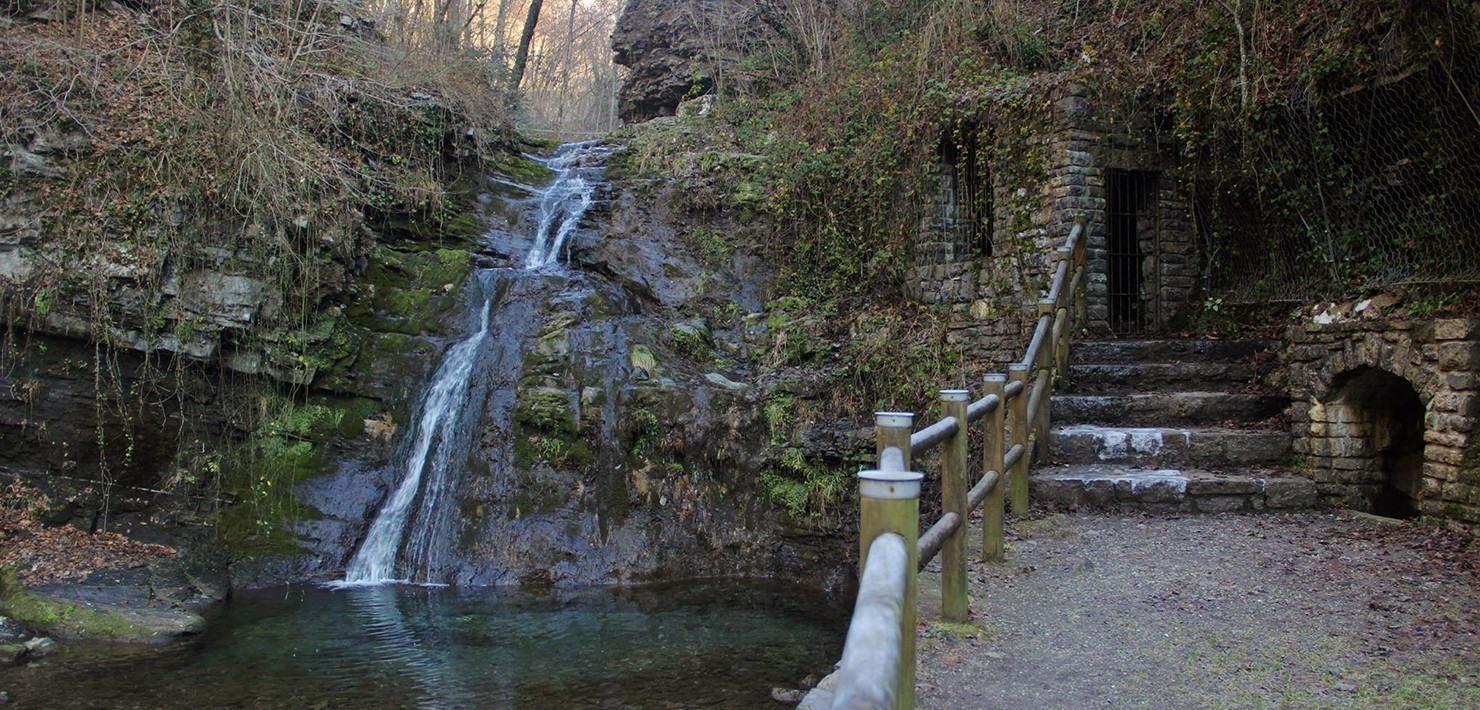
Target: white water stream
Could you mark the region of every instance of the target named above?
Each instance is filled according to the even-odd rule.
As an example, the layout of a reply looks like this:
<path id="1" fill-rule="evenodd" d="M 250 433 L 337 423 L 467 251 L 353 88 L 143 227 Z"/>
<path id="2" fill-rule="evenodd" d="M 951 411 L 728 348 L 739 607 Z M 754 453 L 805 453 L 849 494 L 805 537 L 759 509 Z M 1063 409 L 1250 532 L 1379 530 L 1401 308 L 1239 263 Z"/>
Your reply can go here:
<path id="1" fill-rule="evenodd" d="M 462 415 L 470 399 L 470 382 L 481 350 L 488 341 L 495 290 L 484 284 L 479 329 L 449 349 L 419 404 L 411 445 L 398 460 L 402 473 L 398 485 L 371 525 L 364 542 L 349 563 L 341 586 L 435 580 L 415 579 L 409 571 L 398 577 L 398 561 L 407 536 L 407 523 L 415 519 L 422 528 L 414 532 L 418 547 L 427 547 L 426 529 L 435 516 L 434 506 L 444 505 L 453 483 L 453 464 L 463 459 L 455 449 L 467 446 L 470 439 L 460 428 L 469 424 Z M 548 160 L 540 161 L 556 173 L 551 184 L 533 191 L 540 203 L 533 244 L 525 257 L 525 271 L 539 270 L 556 262 L 562 249 L 593 202 L 596 180 L 593 174 L 610 149 L 593 142 L 562 145 Z"/>
<path id="2" fill-rule="evenodd" d="M 534 243 L 525 260 L 525 269 L 538 269 L 556 262 L 570 235 L 592 203 L 595 184 L 587 178 L 587 172 L 594 161 L 600 161 L 609 153 L 609 149 L 595 142 L 563 145 L 544 165 L 557 174 L 551 184 L 540 193 L 539 221 Z"/>

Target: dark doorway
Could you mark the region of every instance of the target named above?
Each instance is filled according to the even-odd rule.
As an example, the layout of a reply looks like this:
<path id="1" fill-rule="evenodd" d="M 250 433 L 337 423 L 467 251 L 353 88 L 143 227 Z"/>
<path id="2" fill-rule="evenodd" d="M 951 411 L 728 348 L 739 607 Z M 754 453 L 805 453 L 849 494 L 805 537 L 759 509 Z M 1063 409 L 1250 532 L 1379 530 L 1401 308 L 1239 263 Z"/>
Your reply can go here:
<path id="1" fill-rule="evenodd" d="M 1387 517 L 1410 518 L 1418 516 L 1422 489 L 1424 406 L 1417 392 L 1406 379 L 1378 368 L 1362 367 L 1343 374 L 1335 383 L 1339 393 L 1337 400 L 1354 408 L 1354 419 L 1363 425 L 1360 430 L 1349 430 L 1350 435 L 1368 437 L 1375 465 L 1381 472 L 1382 487 L 1373 498 L 1373 512 Z"/>
<path id="2" fill-rule="evenodd" d="M 1107 290 L 1109 326 L 1116 334 L 1131 335 L 1144 332 L 1152 322 L 1150 295 L 1146 287 L 1144 263 L 1155 247 L 1154 235 L 1157 173 L 1148 171 L 1110 170 L 1107 174 Z"/>

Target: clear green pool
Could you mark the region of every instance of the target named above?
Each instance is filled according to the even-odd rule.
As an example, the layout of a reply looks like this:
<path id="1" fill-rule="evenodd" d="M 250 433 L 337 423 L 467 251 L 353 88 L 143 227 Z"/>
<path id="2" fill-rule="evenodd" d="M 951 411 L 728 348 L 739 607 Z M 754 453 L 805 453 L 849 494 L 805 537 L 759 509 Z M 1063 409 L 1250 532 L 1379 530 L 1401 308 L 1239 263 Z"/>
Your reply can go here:
<path id="1" fill-rule="evenodd" d="M 238 595 L 198 643 L 155 649 L 74 649 L 20 668 L 0 670 L 0 688 L 9 693 L 12 707 L 115 708 L 772 708 L 771 687 L 796 687 L 807 674 L 824 674 L 839 655 L 847 611 L 817 592 L 766 583 L 726 582 L 542 592 L 385 586 L 333 591 L 298 587 Z"/>

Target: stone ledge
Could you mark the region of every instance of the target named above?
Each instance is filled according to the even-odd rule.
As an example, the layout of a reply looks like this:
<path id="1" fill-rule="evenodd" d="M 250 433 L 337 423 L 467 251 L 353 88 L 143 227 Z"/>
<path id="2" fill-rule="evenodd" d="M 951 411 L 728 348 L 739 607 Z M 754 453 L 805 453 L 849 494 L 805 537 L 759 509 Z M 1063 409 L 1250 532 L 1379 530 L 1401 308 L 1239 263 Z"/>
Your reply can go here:
<path id="1" fill-rule="evenodd" d="M 1119 466 L 1091 466 L 1047 466 L 1035 472 L 1029 480 L 1033 499 L 1063 506 L 1111 510 L 1142 510 L 1154 512 L 1192 512 L 1211 513 L 1311 508 L 1320 503 L 1315 481 L 1297 476 L 1282 476 L 1263 471 L 1246 474 L 1219 473 L 1197 469 L 1144 469 Z"/>

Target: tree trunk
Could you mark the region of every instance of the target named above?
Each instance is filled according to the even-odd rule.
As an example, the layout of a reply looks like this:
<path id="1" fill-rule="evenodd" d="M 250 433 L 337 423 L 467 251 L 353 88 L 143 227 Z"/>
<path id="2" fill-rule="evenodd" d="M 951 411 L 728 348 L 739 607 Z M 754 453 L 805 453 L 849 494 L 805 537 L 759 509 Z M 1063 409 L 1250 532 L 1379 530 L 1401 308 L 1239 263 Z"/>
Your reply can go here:
<path id="1" fill-rule="evenodd" d="M 528 12 L 521 36 L 515 59 L 510 82 L 510 89 L 517 89 L 522 81 L 528 59 L 530 45 L 533 39 L 542 6 L 544 0 L 531 0 Z"/>
<path id="2" fill-rule="evenodd" d="M 560 96 L 557 111 L 556 127 L 561 130 L 566 130 L 565 117 L 567 104 L 570 100 L 570 86 L 571 65 L 576 59 L 576 53 L 574 49 L 575 34 L 574 29 L 579 0 L 572 0 L 568 20 L 567 34 L 562 69 Z"/>
<path id="3" fill-rule="evenodd" d="M 507 17 L 507 10 L 508 0 L 498 0 L 495 27 L 495 36 L 494 55 L 498 63 L 502 66 L 506 56 L 506 32 L 505 28 Z"/>

